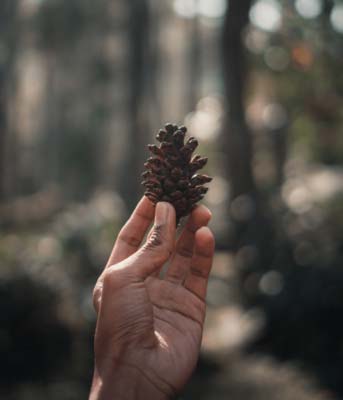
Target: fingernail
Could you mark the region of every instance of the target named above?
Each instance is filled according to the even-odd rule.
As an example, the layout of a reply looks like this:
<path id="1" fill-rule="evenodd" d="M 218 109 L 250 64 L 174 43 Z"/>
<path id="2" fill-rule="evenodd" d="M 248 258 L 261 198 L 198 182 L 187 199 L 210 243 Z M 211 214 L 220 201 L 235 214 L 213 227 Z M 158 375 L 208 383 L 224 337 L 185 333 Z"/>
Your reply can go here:
<path id="1" fill-rule="evenodd" d="M 167 220 L 168 215 L 169 211 L 169 207 L 168 203 L 164 202 L 160 202 L 156 204 L 155 218 L 155 222 L 157 225 L 162 224 L 164 224 Z"/>

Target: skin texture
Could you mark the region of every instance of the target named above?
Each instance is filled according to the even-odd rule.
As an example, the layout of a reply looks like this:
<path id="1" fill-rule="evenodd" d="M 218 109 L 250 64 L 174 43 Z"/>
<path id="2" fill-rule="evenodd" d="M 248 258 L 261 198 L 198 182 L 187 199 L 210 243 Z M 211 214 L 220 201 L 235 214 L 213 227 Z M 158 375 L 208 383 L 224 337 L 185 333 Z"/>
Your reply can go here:
<path id="1" fill-rule="evenodd" d="M 182 389 L 194 370 L 199 354 L 206 308 L 205 300 L 208 277 L 211 269 L 214 250 L 214 238 L 210 230 L 206 226 L 212 215 L 205 206 L 198 206 L 192 213 L 178 239 L 176 241 L 175 210 L 169 203 L 161 202 L 155 206 L 144 196 L 130 218 L 119 233 L 109 260 L 94 289 L 94 306 L 98 316 L 95 337 L 95 363 L 94 376 L 89 400 L 171 399 Z M 163 266 L 168 262 L 168 269 L 162 278 L 160 273 Z M 142 242 L 153 220 L 153 225 L 144 244 Z"/>

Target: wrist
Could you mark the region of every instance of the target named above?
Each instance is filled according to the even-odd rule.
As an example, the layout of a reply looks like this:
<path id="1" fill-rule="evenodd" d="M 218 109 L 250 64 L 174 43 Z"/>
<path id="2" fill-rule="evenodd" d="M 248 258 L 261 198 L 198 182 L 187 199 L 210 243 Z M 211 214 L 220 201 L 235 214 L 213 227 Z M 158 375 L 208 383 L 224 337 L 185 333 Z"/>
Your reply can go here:
<path id="1" fill-rule="evenodd" d="M 173 398 L 173 396 L 164 391 L 164 388 L 160 388 L 145 376 L 137 369 L 133 367 L 124 367 L 126 368 L 121 368 L 116 371 L 110 371 L 107 373 L 99 374 L 96 368 L 95 369 L 89 400 L 144 400 L 148 399 L 159 400 L 169 400 Z"/>

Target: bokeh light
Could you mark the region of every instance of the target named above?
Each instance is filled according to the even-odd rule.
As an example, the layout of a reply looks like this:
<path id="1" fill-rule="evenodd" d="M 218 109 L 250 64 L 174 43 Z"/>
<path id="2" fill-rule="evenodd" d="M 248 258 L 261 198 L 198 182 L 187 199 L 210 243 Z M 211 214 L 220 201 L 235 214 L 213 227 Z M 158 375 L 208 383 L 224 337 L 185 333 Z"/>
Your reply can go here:
<path id="1" fill-rule="evenodd" d="M 196 16 L 197 10 L 197 0 L 175 0 L 173 5 L 174 9 L 175 12 L 180 16 L 184 18 L 193 18 Z"/>
<path id="2" fill-rule="evenodd" d="M 175 0 L 173 5 L 175 13 L 184 18 L 193 18 L 198 15 L 208 18 L 218 18 L 223 17 L 226 11 L 227 7 L 227 2 L 224 0 L 210 0 L 212 1 L 204 0 Z"/>
<path id="3" fill-rule="evenodd" d="M 336 4 L 333 9 L 330 17 L 331 23 L 334 29 L 338 32 L 343 34 L 343 4 Z"/>
<path id="4" fill-rule="evenodd" d="M 198 10 L 199 14 L 205 17 L 210 18 L 218 18 L 223 17 L 225 13 L 227 8 L 227 4 L 226 0 L 210 0 L 212 1 L 204 0 L 199 0 L 198 6 Z"/>
<path id="5" fill-rule="evenodd" d="M 261 279 L 259 283 L 259 288 L 263 293 L 271 296 L 276 295 L 280 293 L 283 287 L 283 279 L 282 275 L 278 272 L 273 270 L 264 274 Z"/>
<path id="6" fill-rule="evenodd" d="M 250 12 L 250 20 L 252 24 L 261 29 L 266 31 L 273 32 L 279 30 L 281 26 L 282 21 L 281 16 L 281 9 L 279 3 L 273 0 L 260 0 L 255 3 Z"/>
<path id="7" fill-rule="evenodd" d="M 265 127 L 271 130 L 277 130 L 282 128 L 287 124 L 288 120 L 288 118 L 287 113 L 285 109 L 281 104 L 277 103 L 272 103 L 267 105 L 263 111 L 262 119 Z"/>
<path id="8" fill-rule="evenodd" d="M 264 55 L 264 58 L 266 63 L 268 67 L 275 71 L 282 71 L 286 70 L 289 65 L 290 61 L 290 57 L 288 51 L 284 48 L 280 46 L 270 46 L 266 51 Z"/>
<path id="9" fill-rule="evenodd" d="M 219 135 L 221 126 L 221 119 L 223 112 L 222 102 L 220 97 L 216 95 L 212 95 L 200 99 L 196 107 L 196 110 L 187 115 L 185 119 L 185 124 L 189 127 L 189 131 L 196 137 L 203 141 L 208 141 L 213 140 Z"/>
<path id="10" fill-rule="evenodd" d="M 268 42 L 268 37 L 267 33 L 259 30 L 252 27 L 250 27 L 247 31 L 247 32 L 244 38 L 245 44 L 248 49 L 253 53 L 256 54 L 260 54 L 264 52 L 267 46 Z"/>
<path id="11" fill-rule="evenodd" d="M 307 18 L 315 18 L 319 16 L 322 10 L 323 5 L 321 0 L 298 0 L 295 2 L 295 6 L 297 11 L 302 17 Z"/>

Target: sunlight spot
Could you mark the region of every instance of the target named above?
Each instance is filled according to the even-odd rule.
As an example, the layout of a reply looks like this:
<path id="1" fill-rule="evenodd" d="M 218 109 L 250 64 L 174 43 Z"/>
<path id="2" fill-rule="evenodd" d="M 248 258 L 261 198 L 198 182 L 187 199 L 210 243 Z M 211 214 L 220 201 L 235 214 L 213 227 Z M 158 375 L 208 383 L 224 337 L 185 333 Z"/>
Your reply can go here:
<path id="1" fill-rule="evenodd" d="M 174 0 L 173 8 L 174 8 L 175 13 L 184 18 L 188 18 L 190 19 L 195 17 L 197 12 L 197 0 Z"/>
<path id="2" fill-rule="evenodd" d="M 210 0 L 212 1 L 204 0 L 174 0 L 173 6 L 175 13 L 184 18 L 191 19 L 198 15 L 208 18 L 219 18 L 223 17 L 225 13 L 227 8 L 227 4 L 226 0 Z"/>
<path id="3" fill-rule="evenodd" d="M 310 210 L 312 206 L 312 196 L 306 186 L 301 182 L 289 180 L 282 188 L 282 197 L 289 208 L 297 214 L 301 214 Z"/>
<path id="4" fill-rule="evenodd" d="M 271 103 L 266 106 L 263 111 L 262 117 L 264 124 L 264 126 L 270 130 L 276 130 L 281 129 L 287 125 L 288 119 L 287 113 L 286 110 L 281 104 L 277 103 Z"/>
<path id="5" fill-rule="evenodd" d="M 302 17 L 307 18 L 315 18 L 319 16 L 322 10 L 323 5 L 321 0 L 297 0 L 295 4 L 295 5 L 297 11 Z"/>
<path id="6" fill-rule="evenodd" d="M 226 11 L 227 7 L 227 2 L 224 0 L 199 0 L 198 7 L 198 13 L 203 16 L 209 18 L 219 18 L 223 17 Z"/>
<path id="7" fill-rule="evenodd" d="M 202 344 L 203 349 L 208 352 L 215 352 L 218 354 L 223 354 L 223 352 L 230 352 L 235 351 L 257 335 L 265 325 L 265 316 L 263 311 L 256 308 L 250 310 L 246 312 L 240 306 L 227 305 L 217 308 L 213 308 L 208 312 L 205 324 L 204 334 Z"/>
<path id="8" fill-rule="evenodd" d="M 212 182 L 211 183 L 211 189 L 207 194 L 206 198 L 209 204 L 213 206 L 215 206 L 224 202 L 228 199 L 229 190 L 229 186 L 227 180 L 224 179 L 219 176 L 215 176 Z"/>
<path id="9" fill-rule="evenodd" d="M 336 31 L 343 34 L 343 4 L 339 4 L 334 7 L 331 13 L 330 20 L 333 27 Z"/>
<path id="10" fill-rule="evenodd" d="M 259 28 L 263 30 L 273 32 L 279 30 L 281 26 L 281 9 L 279 4 L 274 0 L 261 0 L 254 4 L 255 5 L 251 8 L 250 15 L 250 19 L 252 23 Z"/>
<path id="11" fill-rule="evenodd" d="M 283 278 L 281 274 L 279 272 L 275 271 L 270 271 L 265 274 L 262 277 L 259 283 L 259 287 L 262 292 L 266 294 L 271 296 L 279 294 L 282 290 L 283 286 Z"/>
<path id="12" fill-rule="evenodd" d="M 255 27 L 250 27 L 247 31 L 244 40 L 246 46 L 251 52 L 256 54 L 260 54 L 264 52 L 267 46 L 268 41 L 268 37 L 267 33 L 254 28 Z"/>
<path id="13" fill-rule="evenodd" d="M 221 119 L 223 112 L 222 102 L 221 98 L 215 95 L 213 95 L 202 98 L 198 103 L 195 111 L 187 115 L 185 121 L 185 125 L 189 126 L 189 131 L 196 137 L 204 141 L 213 140 L 219 135 L 221 126 Z"/>

